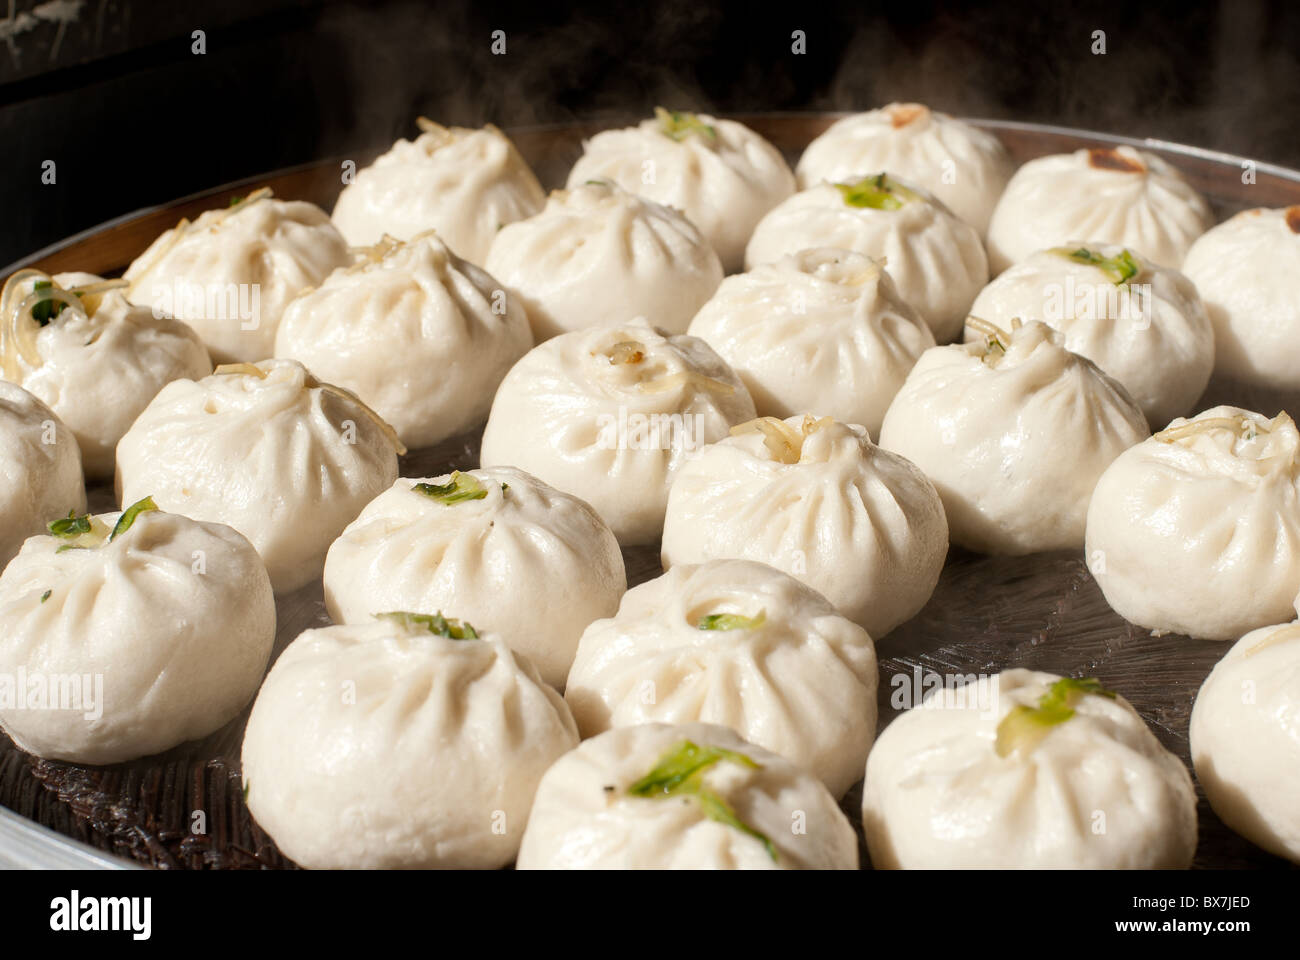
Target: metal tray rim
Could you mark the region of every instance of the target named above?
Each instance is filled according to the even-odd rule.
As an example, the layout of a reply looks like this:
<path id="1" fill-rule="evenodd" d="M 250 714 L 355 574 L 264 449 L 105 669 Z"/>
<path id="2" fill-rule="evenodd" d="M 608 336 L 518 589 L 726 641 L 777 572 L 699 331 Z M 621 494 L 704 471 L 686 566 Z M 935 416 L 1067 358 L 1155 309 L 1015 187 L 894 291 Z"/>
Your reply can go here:
<path id="1" fill-rule="evenodd" d="M 1245 163 L 1253 164 L 1255 170 L 1282 179 L 1300 183 L 1300 170 L 1239 155 L 1156 138 L 1136 138 L 1080 128 L 998 119 L 962 117 L 963 121 L 990 131 L 1002 130 L 1046 134 L 1063 137 L 1087 138 L 1140 148 L 1153 149 L 1237 167 Z M 99 223 L 41 248 L 9 264 L 0 270 L 5 276 L 78 242 L 115 227 L 156 212 L 273 178 L 316 169 L 327 164 L 341 162 L 342 157 L 332 157 L 265 172 L 193 193 L 166 203 L 139 208 Z M 795 111 L 751 111 L 725 115 L 741 121 L 759 117 L 772 119 L 816 117 L 826 119 L 837 119 L 853 115 L 852 111 L 803 112 Z M 573 128 L 573 123 L 523 125 L 505 129 L 506 134 L 557 132 Z"/>

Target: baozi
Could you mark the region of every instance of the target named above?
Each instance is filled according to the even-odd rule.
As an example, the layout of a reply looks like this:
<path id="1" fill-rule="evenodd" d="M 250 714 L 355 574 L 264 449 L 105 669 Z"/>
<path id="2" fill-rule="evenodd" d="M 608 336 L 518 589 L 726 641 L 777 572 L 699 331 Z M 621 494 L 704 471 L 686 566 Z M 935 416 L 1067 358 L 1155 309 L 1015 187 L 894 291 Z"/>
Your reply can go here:
<path id="1" fill-rule="evenodd" d="M 332 212 L 334 224 L 354 247 L 379 243 L 386 234 L 405 241 L 433 229 L 457 255 L 481 266 L 495 235 L 504 226 L 540 212 L 546 197 L 535 176 L 509 138 L 491 123 L 480 129 L 445 127 L 420 117 L 421 135 L 412 141 L 401 139 L 369 166 L 357 171 L 354 181 L 343 189 Z"/>
<path id="2" fill-rule="evenodd" d="M 952 211 L 984 235 L 995 204 L 1015 169 L 1005 148 L 995 135 L 917 103 L 891 103 L 885 107 L 841 118 L 807 146 L 796 169 L 799 186 L 804 189 L 821 182 L 848 182 L 867 172 L 885 170 L 928 189 Z"/>
<path id="3" fill-rule="evenodd" d="M 322 282 L 335 268 L 352 263 L 345 240 L 322 210 L 308 202 L 272 200 L 270 189 L 261 188 L 225 208 L 206 211 L 192 223 L 186 220 L 164 233 L 129 266 L 123 277 L 131 283 L 125 294 L 130 301 L 185 322 L 199 334 L 214 362 L 260 361 L 272 356 L 277 327 L 286 304 L 301 292 Z"/>
<path id="4" fill-rule="evenodd" d="M 482 440 L 482 466 L 515 466 L 592 505 L 624 545 L 651 543 L 660 537 L 670 484 L 679 469 L 700 447 L 726 436 L 731 426 L 754 417 L 754 405 L 740 378 L 699 338 L 672 335 L 640 322 L 593 328 L 560 335 L 535 347 L 510 370 L 497 392 Z"/>
<path id="5" fill-rule="evenodd" d="M 1196 285 L 1206 304 L 1216 337 L 1216 371 L 1233 379 L 1287 391 L 1300 390 L 1300 205 L 1282 209 L 1250 209 L 1209 230 L 1192 245 L 1182 268 Z"/>
<path id="6" fill-rule="evenodd" d="M 795 177 L 779 151 L 759 134 L 740 123 L 701 114 L 656 108 L 655 116 L 634 127 L 601 132 L 584 144 L 584 153 L 571 170 L 567 184 L 571 189 L 594 179 L 608 179 L 630 192 L 681 211 L 704 235 L 729 273 L 740 269 L 745 247 L 754 227 L 767 212 L 795 191 Z"/>
<path id="7" fill-rule="evenodd" d="M 1120 455 L 1099 478 L 1088 509 L 1086 552 L 1089 567 L 1112 608 L 1128 621 L 1151 630 L 1228 641 L 1257 628 L 1288 619 L 1300 582 L 1300 433 L 1286 412 L 1273 417 L 1222 405 L 1187 419 L 1178 418 L 1155 436 Z"/>
<path id="8" fill-rule="evenodd" d="M 1007 331 L 974 319 L 984 341 L 933 348 L 922 355 L 888 411 L 881 430 L 881 446 L 914 462 L 936 486 L 943 501 L 952 541 L 974 552 L 1015 555 L 1083 546 L 1086 510 L 1096 481 L 1117 456 L 1150 435 L 1146 419 L 1127 391 L 1089 361 L 1066 350 L 1061 334 L 1036 321 Z"/>
<path id="9" fill-rule="evenodd" d="M 934 590 L 948 552 L 948 530 L 939 493 L 916 465 L 872 443 L 863 427 L 807 414 L 787 419 L 761 418 L 733 428 L 731 436 L 704 449 L 680 470 L 670 492 L 662 545 L 664 568 L 722 558 L 739 558 L 767 563 L 801 580 L 828 599 L 843 614 L 878 639 L 920 611 Z"/>
<path id="10" fill-rule="evenodd" d="M 744 739 L 784 756 L 818 776 L 837 798 L 859 779 L 875 733 L 877 669 L 872 639 L 811 588 L 768 565 L 742 560 L 719 560 L 699 565 L 680 565 L 626 593 L 613 618 L 594 621 L 583 634 L 564 695 L 585 738 L 609 729 L 650 722 L 723 724 Z"/>
<path id="11" fill-rule="evenodd" d="M 990 264 L 995 275 L 1038 250 L 1080 240 L 1095 244 L 1116 244 L 1135 250 L 1159 265 L 1178 269 L 1193 241 L 1214 224 L 1209 205 L 1174 167 L 1156 155 L 1127 146 L 1087 149 L 1033 159 L 1019 168 L 1007 186 L 994 211 L 987 234 Z"/>
<path id="12" fill-rule="evenodd" d="M 724 274 L 717 255 L 700 233 L 680 212 L 626 192 L 609 181 L 592 181 L 550 194 L 545 209 L 534 217 L 505 226 L 495 237 L 485 263 L 486 269 L 522 299 L 537 340 L 589 326 L 623 323 L 641 317 L 672 333 L 684 332 L 692 316 L 717 288 Z"/>
<path id="13" fill-rule="evenodd" d="M 484 271 L 456 255 L 432 232 L 403 243 L 389 238 L 367 251 L 356 265 L 335 271 L 320 286 L 294 299 L 286 308 L 276 338 L 275 356 L 300 361 L 319 377 L 354 392 L 393 426 L 402 442 L 411 448 L 428 447 L 479 426 L 487 416 L 495 390 L 510 367 L 533 345 L 526 314 L 520 302 Z"/>
<path id="14" fill-rule="evenodd" d="M 116 486 L 122 504 L 151 495 L 161 508 L 203 520 L 229 524 L 249 539 L 261 554 L 277 592 L 288 592 L 320 577 L 328 547 L 369 501 L 393 484 L 398 473 L 397 454 L 406 452 L 389 426 L 348 391 L 318 381 L 299 363 L 288 360 L 268 360 L 261 363 L 224 366 L 200 381 L 176 381 L 163 388 L 126 433 L 118 447 Z"/>
<path id="15" fill-rule="evenodd" d="M 588 740 L 558 760 L 542 777 L 518 857 L 518 869 L 858 869 L 858 853 L 855 832 L 823 783 L 788 760 L 745 741 L 725 727 L 700 723 L 675 725 L 655 724 L 616 728 Z"/>
<path id="16" fill-rule="evenodd" d="M 17 383 L 51 406 L 76 437 L 86 475 L 96 479 L 112 477 L 115 447 L 136 417 L 165 384 L 176 379 L 198 379 L 212 373 L 212 365 L 202 341 L 190 327 L 144 306 L 132 304 L 122 294 L 126 281 L 107 281 L 87 273 L 65 273 L 52 276 L 31 269 L 13 274 L 0 295 L 0 321 L 6 325 L 0 359 L 4 379 Z"/>
<path id="17" fill-rule="evenodd" d="M 935 689 L 921 704 L 898 717 L 881 733 L 867 761 L 862 817 L 872 864 L 878 869 L 1028 868 L 1033 869 L 1184 869 L 1190 866 L 1197 844 L 1196 798 L 1191 778 L 1181 761 L 1162 746 L 1130 703 L 1095 681 L 1013 669 L 960 686 Z"/>
<path id="18" fill-rule="evenodd" d="M 121 513 L 71 516 L 49 523 L 48 534 L 31 537 L 0 577 L 0 620 L 6 627 L 0 646 L 0 724 L 20 747 L 39 756 L 85 764 L 111 764 L 161 752 L 177 744 L 206 736 L 233 719 L 256 692 L 272 650 L 277 615 L 269 578 L 252 544 L 230 527 L 158 511 L 147 497 Z M 5 696 L 5 682 L 19 676 L 17 699 Z"/>
<path id="19" fill-rule="evenodd" d="M 1190 720 L 1191 753 L 1196 774 L 1216 814 L 1233 830 L 1272 853 L 1300 864 L 1300 737 L 1300 620 L 1286 624 L 1261 628 L 1243 636 L 1216 665 L 1200 689 Z"/>
<path id="20" fill-rule="evenodd" d="M 938 343 L 956 338 L 972 301 L 989 278 L 987 257 L 978 231 L 924 190 L 889 174 L 863 172 L 862 178 L 846 183 L 819 183 L 800 192 L 773 209 L 756 227 L 744 254 L 747 269 L 804 249 L 824 246 L 848 249 L 883 261 L 902 298 L 923 316 Z"/>
<path id="21" fill-rule="evenodd" d="M 52 410 L 30 393 L 15 384 L 0 379 L 0 570 L 15 556 L 27 538 L 45 531 L 47 522 L 67 515 L 84 513 L 87 503 L 79 449 L 73 434 Z"/>
<path id="22" fill-rule="evenodd" d="M 726 279 L 691 322 L 689 333 L 706 341 L 735 369 L 753 397 L 759 415 L 784 418 L 810 410 L 863 426 L 875 437 L 892 398 L 923 351 L 936 343 L 927 323 L 902 298 L 882 262 L 851 251 L 819 248 L 801 251 Z"/>
<path id="23" fill-rule="evenodd" d="M 1006 329 L 1014 319 L 1041 321 L 1063 333 L 1065 348 L 1094 362 L 1100 369 L 1121 383 L 1142 408 L 1150 424 L 1157 428 L 1190 411 L 1206 387 L 1214 365 L 1215 335 L 1195 285 L 1179 271 L 1155 264 L 1134 251 L 1116 245 L 1073 243 L 1034 253 L 1003 272 L 980 293 L 971 309 L 972 316 Z M 986 335 L 968 324 L 966 341 L 980 340 Z"/>
<path id="24" fill-rule="evenodd" d="M 287 856 L 312 869 L 501 868 L 515 859 L 540 779 L 551 764 L 579 743 L 576 728 L 563 698 L 498 636 L 477 633 L 471 624 L 442 616 L 393 612 L 366 623 L 306 630 L 280 655 L 257 696 L 242 743 L 242 774 L 249 811 Z"/>
<path id="25" fill-rule="evenodd" d="M 583 630 L 594 620 L 613 615 L 627 586 L 623 559 L 615 536 L 589 505 L 518 470 L 499 466 L 420 480 L 401 479 L 366 506 L 328 550 L 324 573 L 325 605 L 333 621 L 341 623 L 367 622 L 377 611 L 453 609 L 480 628 L 501 635 L 516 651 L 528 657 L 548 684 L 562 688 Z"/>

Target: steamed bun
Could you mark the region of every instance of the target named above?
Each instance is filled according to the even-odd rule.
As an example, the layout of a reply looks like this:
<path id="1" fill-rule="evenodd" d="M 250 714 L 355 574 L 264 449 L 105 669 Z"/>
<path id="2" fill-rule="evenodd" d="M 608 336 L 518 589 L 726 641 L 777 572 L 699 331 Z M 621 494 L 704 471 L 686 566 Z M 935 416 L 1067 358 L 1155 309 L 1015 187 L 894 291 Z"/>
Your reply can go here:
<path id="1" fill-rule="evenodd" d="M 747 269 L 810 247 L 834 247 L 848 249 L 883 261 L 903 300 L 920 312 L 938 342 L 947 342 L 957 336 L 974 297 L 989 279 L 988 263 L 978 231 L 926 191 L 889 174 L 863 171 L 862 178 L 848 183 L 821 183 L 807 188 L 774 208 L 756 227 L 744 254 Z"/>
<path id="2" fill-rule="evenodd" d="M 880 637 L 921 611 L 937 582 L 948 551 L 948 529 L 939 493 L 917 466 L 871 442 L 863 427 L 806 415 L 782 421 L 764 417 L 731 430 L 731 436 L 706 448 L 680 471 L 670 493 L 662 546 L 664 568 L 720 558 L 740 558 L 768 563 L 808 584 L 874 637 Z"/>
<path id="3" fill-rule="evenodd" d="M 6 625 L 0 644 L 0 674 L 11 678 L 22 669 L 28 678 L 26 707 L 5 704 L 0 684 L 0 724 L 21 748 L 43 757 L 83 764 L 113 764 L 160 752 L 185 741 L 202 738 L 233 719 L 257 691 L 273 645 L 277 614 L 269 578 L 254 547 L 231 527 L 157 511 L 147 499 L 122 514 L 70 517 L 50 525 L 50 533 L 30 538 L 0 577 L 0 621 Z M 49 688 L 47 709 L 31 709 L 31 684 L 39 676 Z M 56 683 L 60 705 L 79 690 L 79 702 L 52 709 Z"/>
<path id="4" fill-rule="evenodd" d="M 0 379 L 0 570 L 18 552 L 26 538 L 44 532 L 48 521 L 86 511 L 86 495 L 78 445 L 70 429 L 43 403 L 27 391 L 12 383 Z"/>
<path id="5" fill-rule="evenodd" d="M 497 635 L 478 636 L 471 625 L 444 618 L 399 613 L 363 624 L 335 626 L 305 631 L 280 655 L 257 696 L 243 740 L 242 771 L 249 811 L 285 854 L 304 867 L 316 869 L 494 869 L 510 864 L 518 851 L 540 779 L 551 764 L 579 743 L 574 722 L 561 696 Z"/>
<path id="6" fill-rule="evenodd" d="M 811 588 L 768 565 L 742 560 L 719 560 L 699 565 L 680 565 L 627 593 L 612 618 L 595 621 L 583 634 L 564 695 L 585 738 L 612 728 L 650 722 L 719 724 L 735 730 L 743 739 L 783 755 L 817 775 L 837 798 L 859 779 L 875 733 L 877 670 L 872 639 Z"/>
<path id="7" fill-rule="evenodd" d="M 1126 147 L 1080 149 L 1071 153 L 1041 157 L 1024 164 L 1011 179 L 995 209 L 988 230 L 989 261 L 995 275 L 1038 250 L 1078 240 L 1126 246 L 1161 266 L 1179 268 L 1193 241 L 1214 224 L 1209 205 L 1174 167 L 1154 154 Z"/>
<path id="8" fill-rule="evenodd" d="M 864 827 L 873 865 L 879 869 L 1016 868 L 1035 869 L 1184 869 L 1190 866 L 1197 844 L 1196 799 L 1190 775 L 1179 759 L 1163 747 L 1129 703 L 1092 680 L 1075 680 L 1016 668 L 960 687 L 936 689 L 922 704 L 902 714 L 884 730 L 868 758 L 863 801 Z"/>
<path id="9" fill-rule="evenodd" d="M 973 317 L 1008 329 L 1014 319 L 1041 321 L 1063 333 L 1065 348 L 1094 362 L 1100 369 L 1121 383 L 1142 408 L 1150 424 L 1157 428 L 1190 411 L 1204 391 L 1215 362 L 1215 334 L 1195 285 L 1179 271 L 1155 264 L 1134 251 L 1117 245 L 1073 243 L 1035 253 L 1004 271 L 981 292 L 970 309 Z M 967 324 L 966 341 L 982 340 L 984 334 Z"/>
<path id="10" fill-rule="evenodd" d="M 681 211 L 712 245 L 727 272 L 739 271 L 750 234 L 763 215 L 795 191 L 795 178 L 779 151 L 760 135 L 737 121 L 657 108 L 655 117 L 630 128 L 602 131 L 585 144 L 584 153 L 569 173 L 568 186 L 572 188 L 594 179 L 608 179 L 630 192 Z"/>
<path id="11" fill-rule="evenodd" d="M 613 615 L 627 586 L 623 559 L 615 536 L 589 505 L 520 471 L 505 466 L 418 480 L 401 479 L 365 507 L 328 550 L 324 573 L 325 603 L 333 621 L 358 624 L 385 610 L 423 611 L 454 610 L 481 629 L 498 634 L 533 662 L 546 682 L 562 688 L 583 630 L 594 620 Z"/>
<path id="12" fill-rule="evenodd" d="M 934 345 L 934 338 L 921 316 L 903 300 L 882 263 L 851 251 L 826 247 L 802 251 L 727 279 L 693 319 L 688 332 L 710 344 L 737 372 L 753 397 L 759 415 L 784 418 L 811 410 L 865 427 L 875 437 L 886 410 L 921 352 Z"/>
<path id="13" fill-rule="evenodd" d="M 541 780 L 519 856 L 518 869 L 857 869 L 858 856 L 855 832 L 822 783 L 789 761 L 741 739 L 732 730 L 709 724 L 621 726 L 588 740 L 556 762 Z M 669 782 L 674 771 L 687 775 Z"/>
<path id="14" fill-rule="evenodd" d="M 1300 807 L 1295 802 L 1300 793 L 1300 621 L 1262 628 L 1243 636 L 1218 663 L 1200 688 L 1190 720 L 1191 753 L 1197 777 L 1217 815 L 1233 830 L 1268 851 L 1300 865 Z"/>
<path id="15" fill-rule="evenodd" d="M 130 301 L 187 323 L 202 339 L 213 361 L 220 363 L 264 360 L 272 355 L 278 325 L 286 304 L 300 293 L 321 283 L 335 268 L 352 263 L 346 242 L 323 211 L 309 202 L 272 200 L 269 188 L 253 192 L 228 208 L 208 210 L 191 223 L 185 220 L 162 235 L 128 266 L 123 278 L 131 282 L 126 295 Z"/>
<path id="16" fill-rule="evenodd" d="M 1034 321 L 1009 332 L 985 324 L 985 341 L 934 348 L 923 354 L 887 412 L 881 431 L 881 446 L 915 463 L 936 486 L 943 501 L 952 541 L 975 552 L 1016 555 L 1082 547 L 1089 500 L 1100 476 L 1121 453 L 1150 435 L 1143 412 L 1122 387 L 1087 360 L 1066 350 L 1060 333 Z"/>
<path id="17" fill-rule="evenodd" d="M 672 333 L 684 332 L 693 315 L 715 290 L 723 277 L 722 266 L 711 246 L 685 217 L 674 209 L 628 193 L 609 181 L 592 181 L 552 193 L 543 211 L 529 219 L 505 226 L 495 237 L 484 265 L 489 272 L 521 297 L 538 341 L 566 332 L 591 326 L 617 324 L 641 317 Z"/>
<path id="18" fill-rule="evenodd" d="M 1240 381 L 1286 391 L 1300 390 L 1300 205 L 1282 209 L 1251 209 L 1240 213 L 1202 235 L 1190 248 L 1182 268 L 1203 296 L 1213 325 L 1216 344 L 1216 372 Z"/>
<path id="19" fill-rule="evenodd" d="M 202 381 L 173 381 L 158 394 L 131 427 L 118 446 L 116 488 L 124 505 L 150 495 L 162 509 L 234 527 L 254 544 L 265 563 L 277 592 L 291 591 L 321 576 L 327 548 L 364 506 L 397 479 L 397 453 L 405 452 L 391 428 L 351 394 L 316 380 L 302 365 L 288 359 L 220 368 Z"/>
<path id="20" fill-rule="evenodd" d="M 437 236 L 429 232 L 404 243 L 387 239 L 355 266 L 335 271 L 318 287 L 296 298 L 286 307 L 276 340 L 275 356 L 300 361 L 322 379 L 354 392 L 393 426 L 402 442 L 411 448 L 428 447 L 477 427 L 485 420 L 496 389 L 506 372 L 533 344 L 523 306 L 487 273 L 453 253 Z"/>
<path id="21" fill-rule="evenodd" d="M 361 169 L 340 194 L 332 214 L 334 224 L 354 247 L 378 243 L 386 234 L 405 241 L 433 229 L 458 256 L 481 265 L 496 234 L 502 226 L 532 216 L 542 208 L 545 197 L 539 182 L 511 141 L 491 123 L 479 129 L 442 126 L 420 118 L 421 135 L 412 141 L 401 139 L 366 168 Z"/>
<path id="22" fill-rule="evenodd" d="M 107 281 L 87 273 L 63 273 L 49 277 L 36 271 L 22 271 L 8 281 L 15 286 L 0 306 L 16 335 L 3 352 L 3 375 L 50 405 L 76 436 L 86 474 L 94 479 L 112 477 L 116 444 L 138 415 L 164 385 L 175 379 L 198 379 L 212 373 L 212 365 L 202 341 L 191 327 L 148 308 L 130 303 L 121 292 L 124 281 Z M 57 299 L 38 301 L 25 310 L 23 304 L 39 284 Z M 40 321 L 36 317 L 42 302 L 46 305 Z"/>
<path id="23" fill-rule="evenodd" d="M 888 171 L 931 192 L 958 216 L 984 234 L 996 203 L 1015 169 L 1007 152 L 995 135 L 917 103 L 891 103 L 885 107 L 841 118 L 808 145 L 800 159 L 796 172 L 801 189 L 823 182 L 845 182 L 872 171 Z"/>
<path id="24" fill-rule="evenodd" d="M 1099 478 L 1088 509 L 1086 550 L 1089 567 L 1111 607 L 1128 621 L 1151 630 L 1175 632 L 1206 639 L 1229 640 L 1287 618 L 1300 585 L 1300 433 L 1286 412 L 1272 418 L 1234 407 L 1218 406 L 1189 419 L 1176 419 L 1164 430 L 1120 455 Z"/>
<path id="25" fill-rule="evenodd" d="M 702 446 L 725 436 L 731 426 L 754 417 L 754 404 L 739 377 L 701 340 L 656 329 L 642 322 L 565 333 L 535 347 L 509 371 L 497 393 L 482 440 L 481 462 L 484 467 L 515 466 L 558 488 L 590 503 L 624 545 L 651 543 L 660 537 L 669 488 L 676 473 Z"/>

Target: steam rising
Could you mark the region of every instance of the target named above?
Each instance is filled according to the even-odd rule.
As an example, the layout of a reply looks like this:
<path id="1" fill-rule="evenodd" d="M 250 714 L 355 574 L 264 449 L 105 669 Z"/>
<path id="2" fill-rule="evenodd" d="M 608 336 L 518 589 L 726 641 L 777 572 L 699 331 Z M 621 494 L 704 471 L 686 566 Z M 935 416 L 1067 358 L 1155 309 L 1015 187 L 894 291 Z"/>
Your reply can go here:
<path id="1" fill-rule="evenodd" d="M 894 100 L 915 100 L 956 115 L 1022 120 L 1170 139 L 1294 164 L 1294 112 L 1277 108 L 1268 91 L 1300 91 L 1300 63 L 1276 37 L 1300 27 L 1300 12 L 1285 5 L 1149 3 L 1117 13 L 1069 5 L 989 6 L 954 12 L 921 1 L 878 17 L 865 7 L 832 11 L 796 9 L 776 15 L 741 5 L 712 9 L 684 0 L 670 0 L 647 7 L 608 9 L 599 21 L 577 13 L 549 21 L 538 9 L 500 14 L 445 4 L 387 3 L 377 8 L 333 7 L 323 15 L 319 28 L 340 50 L 339 70 L 359 96 L 325 126 L 323 152 L 382 147 L 399 135 L 410 135 L 412 118 L 421 112 L 447 123 L 514 126 L 579 120 L 613 125 L 648 115 L 654 105 L 726 113 L 779 110 L 864 110 Z M 492 30 L 505 30 L 507 54 L 490 53 Z M 790 51 L 795 28 L 806 32 L 807 52 L 800 57 Z M 1095 53 L 1096 31 L 1104 31 L 1105 54 Z"/>

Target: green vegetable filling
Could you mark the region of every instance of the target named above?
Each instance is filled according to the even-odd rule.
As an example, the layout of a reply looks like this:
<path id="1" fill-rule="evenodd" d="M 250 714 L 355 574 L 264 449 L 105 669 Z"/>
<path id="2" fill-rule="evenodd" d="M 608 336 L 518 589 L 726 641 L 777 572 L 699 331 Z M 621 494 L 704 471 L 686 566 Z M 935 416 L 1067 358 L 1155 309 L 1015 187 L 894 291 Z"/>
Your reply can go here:
<path id="1" fill-rule="evenodd" d="M 109 537 L 110 542 L 118 536 L 127 532 L 141 513 L 159 510 L 151 497 L 145 497 L 128 508 L 121 514 Z"/>
<path id="2" fill-rule="evenodd" d="M 865 178 L 855 183 L 843 183 L 835 185 L 842 195 L 845 204 L 855 207 L 894 211 L 900 209 L 906 204 L 919 199 L 919 195 L 882 173 L 875 176 Z"/>
<path id="3" fill-rule="evenodd" d="M 46 524 L 48 531 L 53 536 L 69 541 L 57 548 L 56 553 L 61 553 L 69 550 L 99 547 L 128 531 L 141 513 L 159 510 L 151 497 L 146 497 L 122 511 L 111 532 L 99 521 L 89 514 L 78 516 L 72 510 L 67 517 Z"/>
<path id="4" fill-rule="evenodd" d="M 1104 257 L 1099 253 L 1083 247 L 1075 249 L 1061 247 L 1053 248 L 1050 252 L 1082 264 L 1094 266 L 1101 270 L 1114 285 L 1123 285 L 1140 273 L 1141 268 L 1131 252 L 1125 249 L 1113 257 Z"/>
<path id="5" fill-rule="evenodd" d="M 455 619 L 444 617 L 441 612 L 433 614 L 423 614 L 399 611 L 374 614 L 377 619 L 386 619 L 411 627 L 422 627 L 435 635 L 455 640 L 478 639 L 479 635 L 471 624 Z"/>
<path id="6" fill-rule="evenodd" d="M 661 756 L 654 769 L 630 786 L 626 792 L 631 796 L 652 799 L 695 797 L 707 817 L 739 831 L 761 842 L 773 861 L 778 861 L 776 849 L 768 837 L 744 823 L 729 804 L 705 785 L 704 774 L 719 762 L 730 762 L 751 769 L 761 769 L 760 765 L 744 754 L 710 746 L 702 747 L 686 739 Z"/>
<path id="7" fill-rule="evenodd" d="M 697 622 L 697 628 L 701 630 L 726 631 L 739 629 L 744 630 L 756 629 L 764 624 L 766 620 L 765 610 L 761 610 L 754 618 L 738 614 L 719 613 L 704 616 Z"/>
<path id="8" fill-rule="evenodd" d="M 52 298 L 47 298 L 39 301 L 33 305 L 30 312 L 33 319 L 42 327 L 47 325 L 60 314 L 68 306 L 66 302 Z M 52 289 L 53 285 L 52 281 L 46 280 L 37 280 L 32 289 L 36 292 Z M 83 296 L 82 291 L 70 291 L 73 295 L 79 298 Z"/>
<path id="9" fill-rule="evenodd" d="M 1116 694 L 1103 688 L 1097 679 L 1062 678 L 1054 683 L 1040 698 L 1036 707 L 1017 705 L 1001 720 L 997 728 L 995 748 L 998 756 L 1005 757 L 1017 752 L 1028 753 L 1057 726 L 1069 720 L 1076 713 L 1074 708 L 1082 697 L 1092 695 L 1114 699 Z"/>
<path id="10" fill-rule="evenodd" d="M 712 126 L 704 123 L 695 113 L 683 111 L 670 111 L 661 107 L 656 107 L 654 112 L 660 128 L 660 132 L 677 142 L 681 142 L 691 135 L 698 135 L 712 141 L 717 139 L 717 130 Z"/>
<path id="11" fill-rule="evenodd" d="M 51 535 L 63 538 L 73 538 L 91 532 L 92 528 L 90 515 L 75 516 L 75 511 L 70 511 L 67 517 L 47 523 L 47 529 Z"/>
<path id="12" fill-rule="evenodd" d="M 417 483 L 412 487 L 413 491 L 420 493 L 448 506 L 463 502 L 484 499 L 487 495 L 487 488 L 473 475 L 457 471 L 452 473 L 450 482 L 446 484 Z"/>

